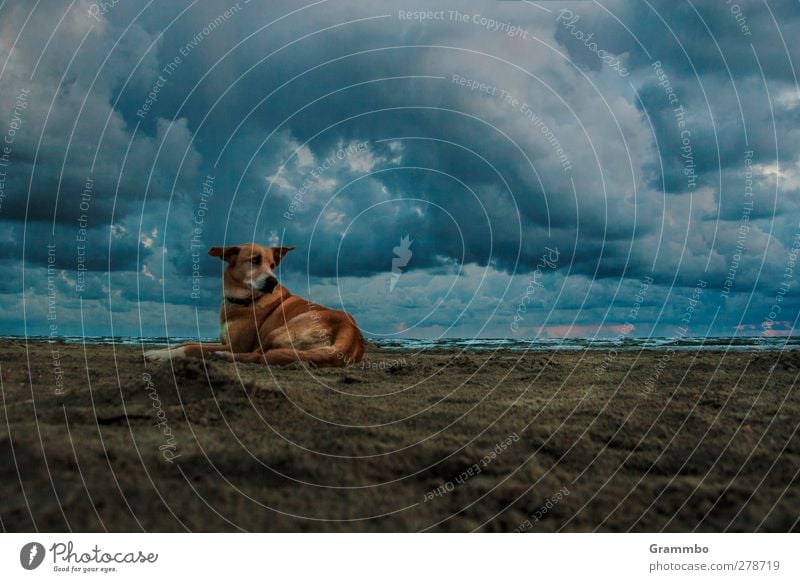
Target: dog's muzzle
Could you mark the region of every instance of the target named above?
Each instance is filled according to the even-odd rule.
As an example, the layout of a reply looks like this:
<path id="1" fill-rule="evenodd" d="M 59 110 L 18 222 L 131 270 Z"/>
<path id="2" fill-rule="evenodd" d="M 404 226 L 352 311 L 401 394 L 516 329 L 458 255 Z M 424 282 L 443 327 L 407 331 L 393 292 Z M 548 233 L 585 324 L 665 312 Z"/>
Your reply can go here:
<path id="1" fill-rule="evenodd" d="M 272 292 L 278 284 L 278 280 L 274 277 L 271 276 L 266 278 L 260 286 L 259 290 L 264 292 L 268 294 Z"/>

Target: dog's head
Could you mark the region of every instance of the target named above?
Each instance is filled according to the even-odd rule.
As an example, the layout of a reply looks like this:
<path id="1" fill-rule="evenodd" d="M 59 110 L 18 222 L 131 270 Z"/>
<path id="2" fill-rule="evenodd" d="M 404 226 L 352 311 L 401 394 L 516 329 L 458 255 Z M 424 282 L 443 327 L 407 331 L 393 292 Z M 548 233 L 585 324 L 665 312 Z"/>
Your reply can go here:
<path id="1" fill-rule="evenodd" d="M 224 289 L 226 296 L 242 299 L 272 293 L 278 284 L 275 271 L 285 255 L 296 247 L 267 247 L 252 243 L 221 247 L 213 247 L 208 251 L 209 255 L 218 257 L 228 263 L 224 276 Z"/>

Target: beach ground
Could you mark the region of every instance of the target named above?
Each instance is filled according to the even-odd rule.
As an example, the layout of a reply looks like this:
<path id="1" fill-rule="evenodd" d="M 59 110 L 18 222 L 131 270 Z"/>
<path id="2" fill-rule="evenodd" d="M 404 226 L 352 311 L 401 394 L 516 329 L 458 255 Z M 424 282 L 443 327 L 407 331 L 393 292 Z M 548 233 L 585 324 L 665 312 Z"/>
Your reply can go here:
<path id="1" fill-rule="evenodd" d="M 310 370 L 297 365 L 283 369 L 200 360 L 145 365 L 140 347 L 4 342 L 0 342 L 3 420 L 0 432 L 0 522 L 4 531 L 532 531 L 797 531 L 800 517 L 799 352 L 648 351 L 638 352 L 410 352 L 369 349 L 364 365 L 348 369 Z"/>

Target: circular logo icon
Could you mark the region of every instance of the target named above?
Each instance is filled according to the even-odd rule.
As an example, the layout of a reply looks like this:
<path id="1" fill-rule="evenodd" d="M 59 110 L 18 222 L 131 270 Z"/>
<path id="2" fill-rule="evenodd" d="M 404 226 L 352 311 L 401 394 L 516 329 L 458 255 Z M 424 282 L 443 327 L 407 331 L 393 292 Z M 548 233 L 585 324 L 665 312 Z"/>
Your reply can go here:
<path id="1" fill-rule="evenodd" d="M 33 570 L 40 566 L 45 557 L 45 549 L 42 544 L 35 542 L 30 542 L 23 546 L 20 552 L 20 562 L 23 568 L 27 570 Z"/>

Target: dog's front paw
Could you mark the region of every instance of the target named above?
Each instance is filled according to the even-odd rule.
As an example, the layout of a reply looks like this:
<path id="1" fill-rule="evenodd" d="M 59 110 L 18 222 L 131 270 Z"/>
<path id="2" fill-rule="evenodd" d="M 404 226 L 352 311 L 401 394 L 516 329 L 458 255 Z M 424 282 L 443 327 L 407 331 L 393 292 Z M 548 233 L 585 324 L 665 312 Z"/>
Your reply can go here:
<path id="1" fill-rule="evenodd" d="M 144 356 L 148 362 L 164 362 L 182 357 L 184 354 L 182 349 L 171 349 L 167 348 L 165 349 L 152 350 L 145 352 Z"/>
<path id="2" fill-rule="evenodd" d="M 232 352 L 224 351 L 217 351 L 213 353 L 213 359 L 231 362 L 235 361 L 234 360 L 234 355 Z"/>
<path id="3" fill-rule="evenodd" d="M 144 353 L 145 359 L 150 362 L 163 362 L 169 359 L 169 349 L 159 349 L 157 350 L 150 350 Z"/>

